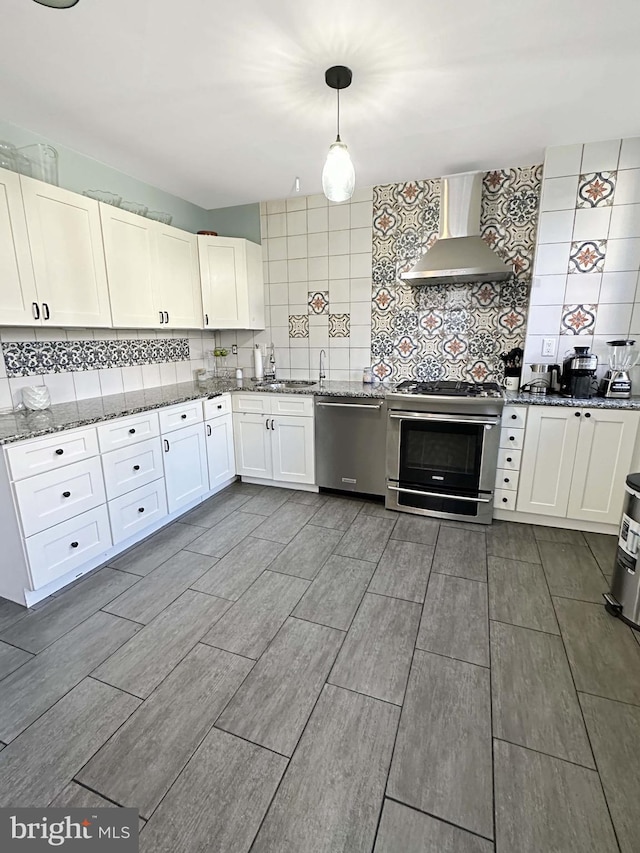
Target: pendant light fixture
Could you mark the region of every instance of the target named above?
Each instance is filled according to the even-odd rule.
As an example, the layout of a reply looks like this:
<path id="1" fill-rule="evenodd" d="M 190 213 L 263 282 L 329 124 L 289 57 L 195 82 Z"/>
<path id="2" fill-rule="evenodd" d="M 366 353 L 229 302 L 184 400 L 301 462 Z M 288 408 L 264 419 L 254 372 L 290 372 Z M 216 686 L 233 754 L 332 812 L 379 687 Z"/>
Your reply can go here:
<path id="1" fill-rule="evenodd" d="M 38 4 L 52 8 L 64 9 L 65 8 L 70 8 L 74 6 L 78 3 L 78 0 L 35 0 Z"/>
<path id="2" fill-rule="evenodd" d="M 331 202 L 346 202 L 353 194 L 355 186 L 355 170 L 346 144 L 341 141 L 340 134 L 340 90 L 348 87 L 352 81 L 352 71 L 346 66 L 333 66 L 325 71 L 325 78 L 326 84 L 337 91 L 337 139 L 330 147 L 322 174 L 322 182 L 324 194 Z"/>

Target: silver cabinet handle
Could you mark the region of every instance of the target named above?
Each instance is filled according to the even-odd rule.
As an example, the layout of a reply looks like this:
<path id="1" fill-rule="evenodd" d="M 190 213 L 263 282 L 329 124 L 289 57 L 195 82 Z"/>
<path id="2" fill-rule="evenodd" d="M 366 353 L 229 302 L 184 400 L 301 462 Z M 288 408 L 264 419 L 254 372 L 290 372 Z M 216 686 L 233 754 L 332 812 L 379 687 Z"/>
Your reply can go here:
<path id="1" fill-rule="evenodd" d="M 500 418 L 488 418 L 462 417 L 442 415 L 430 413 L 398 412 L 393 411 L 389 413 L 389 418 L 403 420 L 422 420 L 456 424 L 456 423 L 480 425 L 489 425 L 494 426 L 499 422 Z"/>
<path id="2" fill-rule="evenodd" d="M 352 408 L 356 408 L 378 410 L 383 406 L 383 400 L 375 404 L 361 404 L 343 403 L 321 402 L 315 404 L 319 407 L 329 407 Z"/>
<path id="3" fill-rule="evenodd" d="M 489 503 L 492 498 L 478 498 L 449 494 L 445 494 L 433 492 L 410 489 L 388 485 L 387 488 L 394 491 L 403 493 L 434 497 L 478 503 Z"/>

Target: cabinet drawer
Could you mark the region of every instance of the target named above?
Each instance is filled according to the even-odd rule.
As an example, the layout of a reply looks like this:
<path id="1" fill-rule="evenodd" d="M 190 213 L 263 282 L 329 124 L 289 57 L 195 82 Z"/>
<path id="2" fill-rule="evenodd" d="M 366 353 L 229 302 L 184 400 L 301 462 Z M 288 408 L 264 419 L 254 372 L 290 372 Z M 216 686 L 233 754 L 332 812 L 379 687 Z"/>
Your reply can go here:
<path id="1" fill-rule="evenodd" d="M 515 471 L 519 470 L 521 461 L 521 450 L 514 450 L 510 448 L 506 449 L 501 448 L 498 452 L 498 468 L 506 469 Z"/>
<path id="2" fill-rule="evenodd" d="M 496 481 L 496 489 L 499 489 L 512 491 L 516 491 L 518 482 L 519 472 L 511 470 L 498 468 L 497 470 Z"/>
<path id="3" fill-rule="evenodd" d="M 298 415 L 302 416 L 313 417 L 314 411 L 314 399 L 312 395 L 295 395 L 280 395 L 273 398 L 271 410 L 272 414 L 289 415 Z"/>
<path id="4" fill-rule="evenodd" d="M 18 480 L 48 471 L 98 455 L 98 442 L 95 428 L 66 431 L 49 436 L 11 445 L 6 450 L 13 479 Z"/>
<path id="5" fill-rule="evenodd" d="M 14 488 L 22 523 L 23 532 L 26 537 L 30 536 L 89 510 L 105 502 L 105 491 L 99 456 L 89 459 L 15 483 Z"/>
<path id="6" fill-rule="evenodd" d="M 112 535 L 114 544 L 124 541 L 139 531 L 158 521 L 167 515 L 167 503 L 164 483 L 164 479 L 159 479 L 109 502 L 108 506 Z"/>
<path id="7" fill-rule="evenodd" d="M 521 450 L 524 442 L 524 429 L 513 428 L 505 426 L 503 426 L 501 430 L 500 443 L 500 448 L 511 448 Z"/>
<path id="8" fill-rule="evenodd" d="M 25 543 L 28 557 L 33 590 L 37 589 L 83 565 L 111 547 L 111 539 L 107 509 L 105 504 L 27 539 Z"/>
<path id="9" fill-rule="evenodd" d="M 500 489 L 496 489 L 494 493 L 494 507 L 506 510 L 515 510 L 516 500 L 516 492 Z"/>
<path id="10" fill-rule="evenodd" d="M 273 395 L 253 393 L 248 394 L 234 394 L 232 398 L 232 408 L 234 412 L 239 412 L 265 414 L 270 414 Z"/>
<path id="11" fill-rule="evenodd" d="M 502 425 L 504 429 L 510 427 L 523 429 L 526 424 L 526 406 L 512 406 L 508 405 L 504 407 L 502 415 Z"/>
<path id="12" fill-rule="evenodd" d="M 159 425 L 157 412 L 153 411 L 130 417 L 113 420 L 98 426 L 98 433 L 100 448 L 103 453 L 125 447 L 159 436 Z"/>
<path id="13" fill-rule="evenodd" d="M 102 459 L 107 499 L 111 500 L 157 479 L 163 476 L 163 468 L 161 444 L 160 437 L 136 444 L 131 447 L 125 447 L 103 455 Z"/>
<path id="14" fill-rule="evenodd" d="M 202 401 L 199 399 L 190 402 L 165 408 L 159 410 L 160 429 L 162 434 L 194 424 L 203 422 L 203 410 Z"/>
<path id="15" fill-rule="evenodd" d="M 231 394 L 224 394 L 214 398 L 205 400 L 204 403 L 204 420 L 210 420 L 230 413 L 232 409 L 231 404 Z"/>

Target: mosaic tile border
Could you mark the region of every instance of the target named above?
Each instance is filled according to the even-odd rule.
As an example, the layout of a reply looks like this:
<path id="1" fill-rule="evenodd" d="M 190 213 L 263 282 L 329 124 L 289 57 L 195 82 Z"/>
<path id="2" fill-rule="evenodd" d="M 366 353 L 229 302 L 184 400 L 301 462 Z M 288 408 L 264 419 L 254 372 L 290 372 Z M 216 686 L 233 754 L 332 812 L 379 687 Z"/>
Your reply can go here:
<path id="1" fill-rule="evenodd" d="M 116 339 L 94 340 L 10 342 L 1 343 L 8 378 L 53 373 L 60 373 L 184 361 L 190 360 L 189 338 L 155 338 L 151 339 Z"/>

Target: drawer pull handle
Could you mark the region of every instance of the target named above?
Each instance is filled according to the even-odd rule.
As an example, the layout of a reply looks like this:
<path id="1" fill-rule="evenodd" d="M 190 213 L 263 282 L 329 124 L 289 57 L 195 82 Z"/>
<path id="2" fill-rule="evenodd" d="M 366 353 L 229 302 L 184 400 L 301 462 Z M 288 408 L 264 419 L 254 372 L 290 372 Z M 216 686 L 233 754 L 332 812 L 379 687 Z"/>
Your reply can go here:
<path id="1" fill-rule="evenodd" d="M 574 416 L 576 417 L 580 417 L 580 412 L 576 412 Z"/>
<path id="2" fill-rule="evenodd" d="M 185 419 L 187 418 L 187 414 L 185 413 L 184 412 L 181 416 L 181 419 Z"/>
<path id="3" fill-rule="evenodd" d="M 503 497 L 502 500 L 503 503 L 507 503 L 508 501 L 509 500 L 505 497 Z"/>
<path id="4" fill-rule="evenodd" d="M 71 492 L 69 491 L 65 491 L 61 494 L 64 498 L 68 498 L 71 496 Z"/>
<path id="5" fill-rule="evenodd" d="M 207 313 L 206 312 L 204 316 L 205 318 L 205 325 L 208 326 L 209 324 L 209 317 Z"/>
<path id="6" fill-rule="evenodd" d="M 133 466 L 133 470 L 136 471 L 140 470 L 140 466 L 141 465 L 137 464 Z"/>
<path id="7" fill-rule="evenodd" d="M 165 452 L 169 452 L 170 446 L 169 441 L 166 439 L 164 439 Z"/>
<path id="8" fill-rule="evenodd" d="M 508 478 L 504 478 L 504 482 L 507 483 L 511 482 L 510 481 L 510 479 Z"/>
<path id="9" fill-rule="evenodd" d="M 222 404 L 218 404 L 217 407 L 218 409 L 222 409 L 223 408 Z"/>
<path id="10" fill-rule="evenodd" d="M 509 436 L 509 440 L 512 441 L 514 441 L 515 440 L 515 436 Z"/>
<path id="11" fill-rule="evenodd" d="M 210 436 L 212 435 L 212 429 L 210 424 L 207 424 L 207 435 Z"/>
<path id="12" fill-rule="evenodd" d="M 138 510 L 139 513 L 144 513 L 145 509 L 144 507 L 139 507 Z"/>
<path id="13" fill-rule="evenodd" d="M 509 464 L 510 463 L 513 461 L 512 457 L 507 457 L 506 460 Z"/>
<path id="14" fill-rule="evenodd" d="M 77 541 L 75 541 L 70 543 L 72 548 L 77 548 L 79 544 Z"/>
<path id="15" fill-rule="evenodd" d="M 58 455 L 62 455 L 64 452 L 65 451 L 61 448 L 59 448 L 54 452 Z"/>
<path id="16" fill-rule="evenodd" d="M 517 419 L 517 415 L 516 414 L 512 414 L 511 417 L 511 419 Z"/>
<path id="17" fill-rule="evenodd" d="M 585 418 L 590 418 L 591 416 L 591 414 L 587 412 L 586 414 L 585 412 Z"/>
<path id="18" fill-rule="evenodd" d="M 134 428 L 130 428 L 129 430 L 129 434 L 134 434 L 136 433 L 136 429 Z"/>

